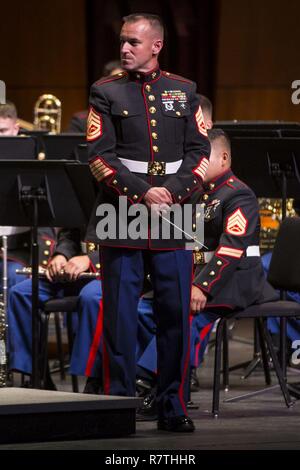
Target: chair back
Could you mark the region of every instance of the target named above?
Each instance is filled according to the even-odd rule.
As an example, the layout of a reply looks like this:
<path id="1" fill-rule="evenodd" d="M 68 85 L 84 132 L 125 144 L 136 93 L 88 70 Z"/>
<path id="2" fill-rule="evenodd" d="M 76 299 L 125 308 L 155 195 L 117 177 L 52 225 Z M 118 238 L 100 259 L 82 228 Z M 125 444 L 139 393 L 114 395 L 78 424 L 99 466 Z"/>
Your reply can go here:
<path id="1" fill-rule="evenodd" d="M 295 217 L 293 218 L 287 218 L 282 222 L 277 236 L 272 255 L 268 276 L 268 280 L 274 288 L 279 289 L 300 292 L 300 218 Z"/>

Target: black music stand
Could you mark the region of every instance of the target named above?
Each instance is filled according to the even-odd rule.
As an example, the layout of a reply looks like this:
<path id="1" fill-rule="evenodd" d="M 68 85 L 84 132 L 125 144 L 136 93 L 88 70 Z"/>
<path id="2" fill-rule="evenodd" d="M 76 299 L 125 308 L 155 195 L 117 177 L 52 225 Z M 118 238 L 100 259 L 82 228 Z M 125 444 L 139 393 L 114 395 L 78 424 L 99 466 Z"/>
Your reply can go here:
<path id="1" fill-rule="evenodd" d="M 287 137 L 283 138 L 245 137 L 236 137 L 231 140 L 232 148 L 232 167 L 235 174 L 243 181 L 248 184 L 258 197 L 273 198 L 277 198 L 282 200 L 282 221 L 286 216 L 286 204 L 287 198 L 300 198 L 300 139 Z M 286 379 L 286 318 L 281 318 L 280 323 L 280 361 L 284 376 Z M 246 378 L 256 367 L 259 363 L 259 352 L 256 349 L 254 359 L 247 364 L 245 363 L 234 366 L 229 370 L 233 370 L 248 365 L 247 370 L 243 377 Z M 285 299 L 286 293 L 281 292 L 281 299 Z M 295 396 L 297 391 L 291 390 Z M 249 397 L 252 394 L 246 394 L 245 397 Z M 224 400 L 227 401 L 232 401 L 236 399 Z M 298 391 L 298 398 L 300 398 L 300 394 Z"/>
<path id="2" fill-rule="evenodd" d="M 32 361 L 32 388 L 40 388 L 40 382 L 38 351 L 38 270 L 39 250 L 37 238 L 37 227 L 54 227 L 77 228 L 86 226 L 89 221 L 95 198 L 95 192 L 92 177 L 88 165 L 80 164 L 76 162 L 50 161 L 35 161 L 9 160 L 0 162 L 0 225 L 17 226 L 30 226 L 32 233 Z M 74 188 L 80 188 L 80 192 Z"/>
<path id="3" fill-rule="evenodd" d="M 77 149 L 79 144 L 84 144 L 86 141 L 86 135 L 79 133 L 62 133 L 60 134 L 47 134 L 43 135 L 41 139 L 43 144 L 45 155 L 47 160 L 57 160 L 61 159 L 70 160 L 78 160 Z"/>
<path id="4" fill-rule="evenodd" d="M 2 136 L 0 139 L 0 159 L 11 159 L 34 160 L 37 155 L 37 142 L 34 137 L 26 136 Z"/>

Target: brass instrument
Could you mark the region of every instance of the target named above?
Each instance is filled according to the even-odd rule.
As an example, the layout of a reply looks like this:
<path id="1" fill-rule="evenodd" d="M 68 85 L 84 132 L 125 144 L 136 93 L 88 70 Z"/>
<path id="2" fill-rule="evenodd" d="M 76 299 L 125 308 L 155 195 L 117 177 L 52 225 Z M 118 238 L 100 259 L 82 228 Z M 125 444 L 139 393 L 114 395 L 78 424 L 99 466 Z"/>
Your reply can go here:
<path id="1" fill-rule="evenodd" d="M 258 200 L 259 203 L 261 227 L 260 238 L 260 248 L 262 254 L 273 249 L 275 241 L 279 228 L 282 217 L 282 199 L 260 198 Z M 287 199 L 287 215 L 291 217 L 295 216 L 295 211 L 293 208 L 293 199 Z"/>
<path id="2" fill-rule="evenodd" d="M 61 129 L 61 101 L 55 96 L 51 94 L 44 94 L 40 96 L 35 104 L 34 111 L 34 123 L 35 129 L 40 130 L 45 130 L 55 134 L 60 133 Z"/>
<path id="3" fill-rule="evenodd" d="M 81 279 L 100 279 L 100 273 L 98 272 L 84 272 L 79 274 L 78 278 Z M 21 269 L 16 269 L 16 274 L 25 275 L 32 275 L 32 268 L 30 267 L 26 267 Z M 46 269 L 42 267 L 39 267 L 39 271 L 38 272 L 39 278 L 45 278 L 46 276 Z"/>
<path id="4" fill-rule="evenodd" d="M 7 236 L 3 236 L 2 239 L 3 263 L 3 292 L 0 301 L 0 387 L 5 387 L 7 382 L 7 350 L 6 346 L 7 330 L 7 321 L 6 317 L 7 305 L 7 288 L 8 290 L 7 281 Z"/>

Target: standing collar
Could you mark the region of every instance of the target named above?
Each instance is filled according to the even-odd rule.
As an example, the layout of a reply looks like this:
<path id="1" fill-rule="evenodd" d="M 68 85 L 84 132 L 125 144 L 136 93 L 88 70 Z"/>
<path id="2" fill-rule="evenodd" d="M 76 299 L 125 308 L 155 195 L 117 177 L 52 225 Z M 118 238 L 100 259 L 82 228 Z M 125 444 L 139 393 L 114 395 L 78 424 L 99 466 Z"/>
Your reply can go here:
<path id="1" fill-rule="evenodd" d="M 161 75 L 161 71 L 158 65 L 154 69 L 146 73 L 137 71 L 132 71 L 128 72 L 129 78 L 132 80 L 137 81 L 141 83 L 146 83 L 151 82 L 158 79 Z"/>
<path id="2" fill-rule="evenodd" d="M 204 190 L 207 191 L 214 191 L 219 187 L 225 182 L 229 179 L 234 176 L 232 171 L 230 168 L 223 173 L 219 175 L 213 179 L 208 182 L 204 184 Z"/>

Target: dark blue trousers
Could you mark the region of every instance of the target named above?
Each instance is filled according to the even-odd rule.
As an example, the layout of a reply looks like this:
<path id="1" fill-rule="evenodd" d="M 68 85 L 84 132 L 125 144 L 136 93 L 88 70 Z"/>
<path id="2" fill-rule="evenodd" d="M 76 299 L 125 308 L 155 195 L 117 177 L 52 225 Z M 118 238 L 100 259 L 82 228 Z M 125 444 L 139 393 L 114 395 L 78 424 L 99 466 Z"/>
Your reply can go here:
<path id="1" fill-rule="evenodd" d="M 153 308 L 157 326 L 157 348 L 158 388 L 157 395 L 158 411 L 160 416 L 174 416 L 186 414 L 187 389 L 189 370 L 189 310 L 192 275 L 192 252 L 185 250 L 175 251 L 147 251 L 148 262 L 154 291 L 154 299 Z M 144 275 L 144 255 L 142 250 L 136 250 L 117 248 L 101 248 L 101 257 L 103 300 L 103 353 L 104 387 L 105 393 L 113 395 L 135 396 L 136 347 L 138 308 L 139 298 L 142 290 Z"/>

